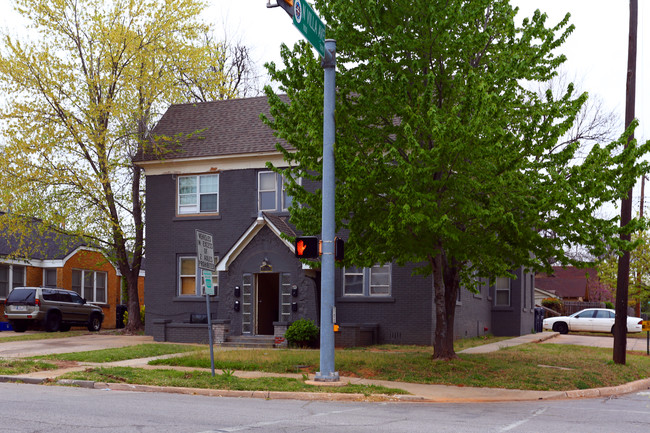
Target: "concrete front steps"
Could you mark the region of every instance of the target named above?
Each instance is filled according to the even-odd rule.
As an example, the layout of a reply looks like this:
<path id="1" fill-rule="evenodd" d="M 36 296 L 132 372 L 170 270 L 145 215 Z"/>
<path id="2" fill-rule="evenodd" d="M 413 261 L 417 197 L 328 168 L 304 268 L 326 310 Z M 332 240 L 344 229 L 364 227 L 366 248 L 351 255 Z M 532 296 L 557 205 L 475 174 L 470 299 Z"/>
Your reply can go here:
<path id="1" fill-rule="evenodd" d="M 242 335 L 240 336 L 231 336 L 227 337 L 225 342 L 221 343 L 220 347 L 228 347 L 251 348 L 274 348 L 275 339 L 273 335 L 260 335 L 254 336 Z"/>

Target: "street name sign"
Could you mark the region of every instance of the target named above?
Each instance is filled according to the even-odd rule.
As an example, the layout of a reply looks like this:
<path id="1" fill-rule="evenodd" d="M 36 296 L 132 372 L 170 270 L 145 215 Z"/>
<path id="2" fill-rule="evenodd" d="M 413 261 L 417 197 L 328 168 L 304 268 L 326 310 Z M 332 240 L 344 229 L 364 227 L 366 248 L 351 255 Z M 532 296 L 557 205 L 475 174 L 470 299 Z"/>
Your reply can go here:
<path id="1" fill-rule="evenodd" d="M 196 229 L 196 236 L 197 253 L 198 267 L 200 269 L 214 271 L 215 269 L 214 256 L 213 241 L 212 234 Z"/>
<path id="2" fill-rule="evenodd" d="M 325 32 L 326 28 L 324 23 L 320 19 L 315 12 L 307 2 L 306 0 L 294 0 L 294 8 L 293 23 L 294 25 L 316 49 L 322 57 L 325 57 Z"/>

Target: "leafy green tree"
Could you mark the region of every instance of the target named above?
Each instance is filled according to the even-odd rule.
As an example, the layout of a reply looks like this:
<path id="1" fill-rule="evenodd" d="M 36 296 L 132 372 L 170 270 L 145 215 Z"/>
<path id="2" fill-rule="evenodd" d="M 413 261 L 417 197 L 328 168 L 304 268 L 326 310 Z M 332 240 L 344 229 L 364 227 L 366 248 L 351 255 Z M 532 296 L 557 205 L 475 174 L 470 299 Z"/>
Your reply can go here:
<path id="1" fill-rule="evenodd" d="M 540 95 L 528 89 L 530 83 L 552 80 L 565 57 L 554 53 L 572 31 L 568 14 L 559 24 L 547 26 L 547 16 L 539 11 L 518 25 L 517 12 L 506 0 L 453 0 L 441 2 L 427 0 L 355 2 L 315 0 L 315 6 L 328 26 L 327 37 L 337 40 L 336 165 L 336 227 L 350 230 L 345 263 L 366 267 L 378 262 L 417 263 L 420 275 L 433 274 L 435 307 L 434 359 L 454 358 L 453 335 L 456 298 L 461 286 L 475 288 L 476 277 L 510 276 L 517 267 L 550 271 L 550 261 L 579 264 L 564 253 L 575 245 L 586 245 L 596 256 L 614 242 L 616 249 L 625 245 L 615 239 L 616 220 L 597 217 L 594 210 L 623 196 L 648 165 L 638 162 L 648 150 L 649 144 L 624 146 L 629 130 L 618 140 L 605 145 L 594 145 L 586 156 L 578 159 L 579 141 L 558 142 L 570 129 L 588 94 L 576 94 L 571 83 L 559 95 L 549 91 Z M 323 72 L 307 43 L 299 43 L 292 49 L 282 48 L 284 69 L 272 64 L 266 65 L 272 78 L 288 96 L 289 103 L 266 88 L 272 114 L 265 121 L 294 148 L 283 150 L 290 167 L 284 171 L 293 179 L 304 178 L 302 185 L 295 181 L 287 188 L 295 198 L 291 220 L 308 235 L 320 232 L 321 192 L 309 193 L 310 180 L 321 180 Z"/>
<path id="2" fill-rule="evenodd" d="M 629 297 L 629 302 L 633 305 L 645 306 L 650 302 L 650 234 L 646 231 L 640 231 L 632 234 L 632 240 L 636 247 L 630 251 Z M 611 288 L 612 297 L 615 299 L 618 268 L 618 263 L 620 252 L 613 251 L 598 263 L 598 272 L 600 280 Z"/>
<path id="3" fill-rule="evenodd" d="M 21 234 L 30 220 L 19 215 L 41 218 L 44 229 L 82 236 L 110 253 L 128 286 L 129 331 L 141 328 L 137 282 L 144 251 L 144 201 L 141 169 L 131 162 L 140 146 L 156 145 L 149 133 L 160 112 L 171 103 L 235 97 L 242 78 L 228 60 L 226 48 L 209 37 L 211 29 L 198 18 L 206 4 L 201 0 L 14 0 L 15 9 L 31 23 L 27 40 L 5 35 L 0 53 L 0 88 L 6 102 L 1 112 L 3 127 L 0 148 L 0 206 L 11 211 L 3 221 L 5 228 Z M 248 67 L 245 56 L 240 58 L 239 67 Z M 29 257 L 16 250 L 16 256 Z"/>

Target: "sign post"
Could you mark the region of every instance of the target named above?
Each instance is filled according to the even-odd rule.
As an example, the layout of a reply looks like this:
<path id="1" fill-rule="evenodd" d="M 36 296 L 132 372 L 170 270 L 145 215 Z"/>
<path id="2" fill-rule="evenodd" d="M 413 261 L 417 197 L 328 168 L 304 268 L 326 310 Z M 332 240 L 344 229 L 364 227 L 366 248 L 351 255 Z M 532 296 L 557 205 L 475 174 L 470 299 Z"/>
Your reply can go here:
<path id="1" fill-rule="evenodd" d="M 334 160 L 336 79 L 336 40 L 325 38 L 326 27 L 306 0 L 293 0 L 293 16 L 290 11 L 291 0 L 278 0 L 278 4 L 283 3 L 282 7 L 293 17 L 293 24 L 317 50 L 322 57 L 322 66 L 324 70 L 323 142 L 322 177 L 322 232 L 321 282 L 320 347 L 320 369 L 315 376 L 315 381 L 336 382 L 340 380 L 338 372 L 334 371 L 335 345 L 334 329 L 335 311 L 335 293 L 334 289 L 335 261 L 335 170 Z M 308 241 L 302 238 L 302 244 L 296 244 L 298 257 L 305 257 L 308 247 Z"/>
<path id="2" fill-rule="evenodd" d="M 201 271 L 199 276 L 201 283 L 201 289 L 205 292 L 207 316 L 208 334 L 209 338 L 211 365 L 211 372 L 213 378 L 215 376 L 213 342 L 210 305 L 209 296 L 214 294 L 214 288 L 212 282 L 212 273 L 215 269 L 213 239 L 211 234 L 197 229 L 195 230 L 196 238 L 198 270 Z"/>

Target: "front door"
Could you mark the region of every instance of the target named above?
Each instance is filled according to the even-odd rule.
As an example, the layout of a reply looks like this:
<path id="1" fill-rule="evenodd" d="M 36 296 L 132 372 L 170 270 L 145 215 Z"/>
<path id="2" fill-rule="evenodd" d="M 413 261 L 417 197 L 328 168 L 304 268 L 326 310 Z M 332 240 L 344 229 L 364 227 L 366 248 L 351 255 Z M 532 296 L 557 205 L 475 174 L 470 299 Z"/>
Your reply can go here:
<path id="1" fill-rule="evenodd" d="M 256 329 L 256 335 L 274 335 L 274 330 L 273 322 L 279 320 L 279 273 L 261 273 L 256 275 Z"/>

